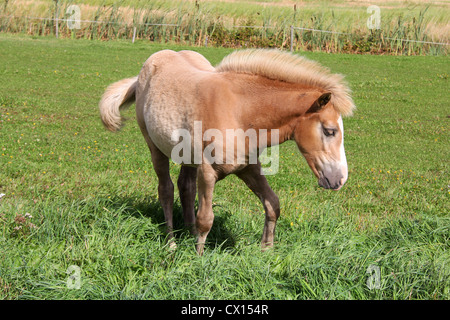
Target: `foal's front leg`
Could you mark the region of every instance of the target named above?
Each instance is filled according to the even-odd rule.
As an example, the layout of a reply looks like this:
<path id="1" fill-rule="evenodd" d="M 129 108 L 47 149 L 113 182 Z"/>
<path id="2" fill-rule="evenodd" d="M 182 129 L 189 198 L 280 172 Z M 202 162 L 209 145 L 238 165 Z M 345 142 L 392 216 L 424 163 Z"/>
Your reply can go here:
<path id="1" fill-rule="evenodd" d="M 180 174 L 177 183 L 180 195 L 180 199 L 183 211 L 184 224 L 188 229 L 189 227 L 194 234 L 195 232 L 195 204 L 196 190 L 197 168 L 183 165 L 181 168 Z"/>
<path id="2" fill-rule="evenodd" d="M 261 201 L 265 210 L 265 222 L 261 245 L 263 250 L 273 246 L 276 222 L 280 214 L 279 198 L 270 187 L 264 175 L 261 174 L 261 166 L 258 160 L 258 163 L 249 165 L 244 169 L 236 174 L 239 178 L 243 180 L 246 184 L 255 194 Z"/>
<path id="3" fill-rule="evenodd" d="M 198 255 L 202 255 L 203 254 L 206 238 L 211 229 L 214 218 L 212 207 L 212 201 L 214 186 L 217 180 L 216 174 L 211 165 L 203 164 L 198 167 L 197 173 L 198 177 L 198 191 L 199 207 L 196 219 L 197 246 L 196 247 Z"/>

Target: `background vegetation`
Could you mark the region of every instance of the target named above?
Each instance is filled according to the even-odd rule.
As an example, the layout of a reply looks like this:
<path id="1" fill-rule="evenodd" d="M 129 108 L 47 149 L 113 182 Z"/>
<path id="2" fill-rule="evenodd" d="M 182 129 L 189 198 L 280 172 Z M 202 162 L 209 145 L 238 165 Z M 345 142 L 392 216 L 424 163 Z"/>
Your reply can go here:
<path id="1" fill-rule="evenodd" d="M 347 184 L 338 193 L 321 189 L 293 143 L 284 143 L 280 149 L 280 173 L 267 178 L 281 200 L 282 214 L 278 224 L 275 249 L 260 253 L 260 239 L 263 227 L 263 208 L 251 192 L 234 175 L 217 184 L 214 199 L 215 221 L 204 256 L 196 257 L 193 238 L 183 229 L 179 199 L 176 193 L 175 214 L 178 249 L 170 252 L 165 240 L 163 214 L 157 198 L 157 182 L 147 148 L 134 120 L 134 110 L 125 113 L 130 120 L 119 134 L 106 133 L 99 119 L 97 104 L 106 86 L 112 82 L 138 74 L 143 63 L 151 53 L 164 48 L 179 50 L 186 47 L 119 40 L 107 42 L 0 34 L 0 191 L 3 195 L 0 200 L 0 299 L 450 299 L 449 142 L 448 76 L 450 65 L 447 57 L 406 57 L 311 53 L 301 53 L 347 76 L 358 108 L 354 117 L 345 119 L 346 149 L 350 172 Z M 196 47 L 215 65 L 232 49 Z M 73 265 L 81 269 L 81 287 L 77 290 L 67 288 L 68 268 Z M 372 265 L 380 269 L 379 287 L 370 289 L 366 283 L 373 274 L 366 272 Z M 172 163 L 171 172 L 175 180 L 180 167 Z"/>
<path id="2" fill-rule="evenodd" d="M 132 39 L 135 26 L 137 38 L 166 43 L 238 48 L 245 47 L 267 47 L 290 48 L 290 26 L 305 28 L 310 30 L 295 30 L 293 45 L 296 50 L 406 55 L 447 54 L 450 35 L 449 3 L 441 1 L 423 1 L 375 0 L 370 2 L 344 1 L 294 1 L 282 0 L 276 1 L 194 0 L 190 1 L 170 0 L 143 1 L 135 0 L 118 1 L 112 0 L 41 0 L 32 2 L 19 0 L 2 0 L 4 5 L 0 7 L 0 30 L 31 35 L 47 35 L 55 33 L 55 18 L 66 19 L 71 18 L 71 12 L 67 13 L 67 8 L 74 4 L 80 7 L 82 23 L 80 29 L 69 29 L 66 21 L 59 21 L 59 37 L 111 40 L 116 39 Z M 381 22 L 380 29 L 368 30 L 367 21 L 371 14 L 366 12 L 369 5 L 376 5 L 380 6 Z M 312 30 L 324 30 L 332 32 L 321 32 Z M 436 45 L 428 42 L 441 43 Z M 40 17 L 46 19 L 34 19 Z"/>

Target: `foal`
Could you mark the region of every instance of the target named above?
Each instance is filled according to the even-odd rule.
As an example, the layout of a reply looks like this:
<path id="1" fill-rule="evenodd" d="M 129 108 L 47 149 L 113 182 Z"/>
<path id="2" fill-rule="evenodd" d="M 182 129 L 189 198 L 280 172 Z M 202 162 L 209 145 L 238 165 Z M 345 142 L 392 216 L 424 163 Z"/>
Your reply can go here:
<path id="1" fill-rule="evenodd" d="M 121 126 L 120 110 L 136 101 L 136 111 L 138 124 L 151 152 L 153 165 L 159 180 L 158 195 L 163 209 L 169 237 L 173 242 L 173 204 L 174 187 L 169 174 L 169 158 L 176 160 L 182 165 L 178 183 L 185 225 L 191 226 L 197 237 L 197 253 L 202 254 L 207 236 L 213 224 L 212 198 L 215 183 L 230 174 L 234 174 L 244 181 L 261 201 L 265 210 L 265 223 L 262 238 L 262 249 L 273 245 L 276 222 L 280 214 L 279 201 L 261 171 L 261 163 L 253 157 L 261 154 L 265 147 L 278 145 L 287 140 L 294 140 L 322 187 L 337 190 L 346 182 L 348 173 L 343 141 L 343 127 L 342 116 L 350 115 L 355 107 L 348 88 L 341 75 L 332 74 L 325 68 L 314 62 L 298 56 L 276 50 L 239 50 L 224 58 L 218 66 L 214 67 L 201 55 L 192 51 L 179 51 L 163 50 L 150 56 L 137 77 L 122 80 L 111 85 L 107 88 L 99 104 L 103 124 L 111 131 L 117 131 Z M 196 217 L 193 209 L 197 188 L 199 207 Z M 230 139 L 222 139 L 230 132 L 241 132 Z M 249 132 L 253 133 L 257 140 L 251 141 Z"/>

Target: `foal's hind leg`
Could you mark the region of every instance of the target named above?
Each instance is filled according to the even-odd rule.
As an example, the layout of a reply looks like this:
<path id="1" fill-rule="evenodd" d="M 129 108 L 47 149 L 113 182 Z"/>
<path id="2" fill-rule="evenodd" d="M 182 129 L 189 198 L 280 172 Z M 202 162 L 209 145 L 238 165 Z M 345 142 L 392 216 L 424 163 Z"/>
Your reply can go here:
<path id="1" fill-rule="evenodd" d="M 195 211 L 194 204 L 195 206 L 196 189 L 197 167 L 182 166 L 179 177 L 177 183 L 180 195 L 180 199 L 183 210 L 183 214 L 184 222 L 185 226 L 189 228 L 195 234 Z"/>
<path id="2" fill-rule="evenodd" d="M 263 250 L 273 246 L 276 222 L 280 214 L 280 208 L 278 196 L 273 191 L 270 187 L 264 175 L 261 174 L 261 166 L 259 162 L 256 164 L 251 164 L 241 171 L 236 174 L 239 178 L 243 180 L 246 184 L 255 194 L 261 201 L 264 207 L 266 216 L 261 245 Z"/>
<path id="3" fill-rule="evenodd" d="M 160 203 L 163 209 L 166 225 L 170 247 L 175 247 L 176 245 L 173 238 L 173 212 L 174 190 L 174 186 L 172 182 L 170 177 L 169 166 L 169 161 L 168 157 L 163 154 L 153 143 L 148 136 L 144 135 L 146 139 L 148 145 L 151 152 L 153 166 L 158 178 L 158 194 Z"/>

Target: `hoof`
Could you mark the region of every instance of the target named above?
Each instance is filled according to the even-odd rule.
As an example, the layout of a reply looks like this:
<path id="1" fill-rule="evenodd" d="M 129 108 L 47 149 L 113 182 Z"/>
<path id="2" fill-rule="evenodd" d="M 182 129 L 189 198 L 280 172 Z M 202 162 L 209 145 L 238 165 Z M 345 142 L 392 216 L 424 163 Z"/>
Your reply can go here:
<path id="1" fill-rule="evenodd" d="M 274 246 L 273 243 L 265 243 L 267 244 L 262 244 L 261 247 L 261 251 L 263 252 L 267 251 L 271 249 L 273 249 Z"/>
<path id="2" fill-rule="evenodd" d="M 169 251 L 175 251 L 177 249 L 177 245 L 175 241 L 174 240 L 170 240 L 169 243 Z"/>
<path id="3" fill-rule="evenodd" d="M 197 243 L 196 248 L 197 254 L 198 256 L 202 256 L 204 252 L 204 249 L 205 243 Z"/>

